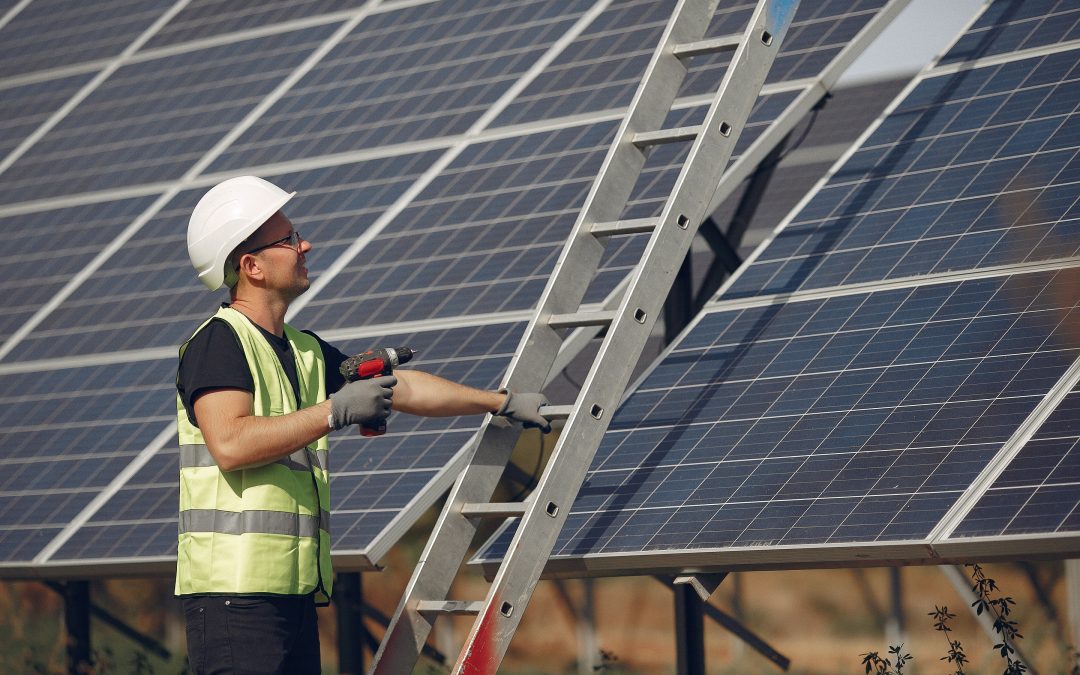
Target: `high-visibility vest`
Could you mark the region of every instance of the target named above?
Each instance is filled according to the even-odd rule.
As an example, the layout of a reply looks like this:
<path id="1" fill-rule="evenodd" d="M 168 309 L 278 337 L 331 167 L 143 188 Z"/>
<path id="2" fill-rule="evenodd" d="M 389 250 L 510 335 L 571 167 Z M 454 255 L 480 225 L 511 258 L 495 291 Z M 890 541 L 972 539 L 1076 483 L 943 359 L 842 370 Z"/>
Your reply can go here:
<path id="1" fill-rule="evenodd" d="M 177 408 L 180 455 L 180 502 L 176 594 L 262 594 L 305 595 L 314 591 L 316 602 L 323 604 L 329 601 L 333 581 L 329 532 L 328 441 L 326 436 L 282 459 L 256 468 L 221 471 L 211 456 L 199 429 L 190 423 L 178 393 Z M 228 323 L 239 340 L 254 381 L 253 412 L 254 416 L 279 416 L 325 400 L 325 362 L 317 340 L 286 325 L 284 331 L 295 357 L 301 395 L 299 403 L 277 356 L 263 334 L 242 313 L 224 306 L 214 316 Z M 190 340 L 180 348 L 181 359 Z"/>

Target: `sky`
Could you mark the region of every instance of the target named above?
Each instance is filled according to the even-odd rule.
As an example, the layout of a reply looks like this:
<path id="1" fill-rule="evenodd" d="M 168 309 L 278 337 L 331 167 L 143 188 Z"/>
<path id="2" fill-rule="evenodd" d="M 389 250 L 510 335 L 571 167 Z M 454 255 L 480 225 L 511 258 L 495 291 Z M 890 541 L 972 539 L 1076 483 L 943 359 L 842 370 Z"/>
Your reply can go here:
<path id="1" fill-rule="evenodd" d="M 913 0 L 840 79 L 839 86 L 853 85 L 869 81 L 913 74 L 918 71 L 946 48 L 975 15 L 984 4 L 986 0 Z"/>

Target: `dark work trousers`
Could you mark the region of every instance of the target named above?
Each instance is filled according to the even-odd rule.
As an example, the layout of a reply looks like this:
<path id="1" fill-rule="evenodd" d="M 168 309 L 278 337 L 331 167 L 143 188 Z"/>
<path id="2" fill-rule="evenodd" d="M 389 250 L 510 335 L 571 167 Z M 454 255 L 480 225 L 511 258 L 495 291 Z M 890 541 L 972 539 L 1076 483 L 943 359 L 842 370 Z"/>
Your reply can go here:
<path id="1" fill-rule="evenodd" d="M 317 617 L 313 596 L 221 596 L 182 597 L 185 618 L 190 672 L 194 675 L 239 674 L 318 675 L 321 671 Z"/>

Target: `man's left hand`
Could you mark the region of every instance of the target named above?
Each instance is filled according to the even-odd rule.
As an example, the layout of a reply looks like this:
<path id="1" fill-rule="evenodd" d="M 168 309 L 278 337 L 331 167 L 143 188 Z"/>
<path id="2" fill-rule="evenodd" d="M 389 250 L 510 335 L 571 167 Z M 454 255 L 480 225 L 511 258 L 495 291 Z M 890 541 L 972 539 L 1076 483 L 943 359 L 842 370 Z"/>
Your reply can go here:
<path id="1" fill-rule="evenodd" d="M 545 434 L 551 431 L 550 421 L 539 413 L 539 408 L 548 405 L 548 401 L 544 395 L 539 393 L 523 393 L 517 394 L 507 391 L 504 403 L 495 415 L 505 417 L 511 421 L 520 423 L 526 428 L 538 428 Z"/>

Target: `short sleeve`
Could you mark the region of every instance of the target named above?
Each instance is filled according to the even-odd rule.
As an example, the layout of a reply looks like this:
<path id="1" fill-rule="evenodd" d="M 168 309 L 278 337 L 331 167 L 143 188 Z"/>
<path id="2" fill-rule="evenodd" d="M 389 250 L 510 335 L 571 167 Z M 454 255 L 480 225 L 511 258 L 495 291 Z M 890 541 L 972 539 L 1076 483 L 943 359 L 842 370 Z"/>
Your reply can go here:
<path id="1" fill-rule="evenodd" d="M 177 377 L 177 389 L 190 421 L 197 426 L 193 408 L 194 401 L 200 392 L 207 389 L 234 388 L 254 393 L 254 382 L 242 348 L 231 327 L 222 320 L 213 319 L 190 340 L 179 365 Z"/>
<path id="2" fill-rule="evenodd" d="M 345 383 L 344 377 L 340 374 L 340 366 L 349 357 L 336 347 L 326 342 L 312 331 L 307 330 L 303 331 L 317 340 L 322 350 L 326 369 L 326 391 L 327 395 L 337 392 Z"/>

